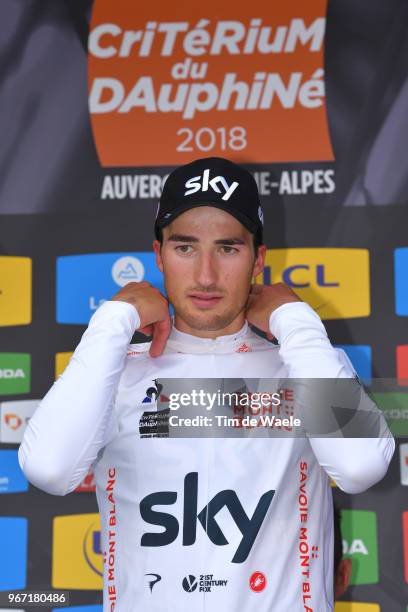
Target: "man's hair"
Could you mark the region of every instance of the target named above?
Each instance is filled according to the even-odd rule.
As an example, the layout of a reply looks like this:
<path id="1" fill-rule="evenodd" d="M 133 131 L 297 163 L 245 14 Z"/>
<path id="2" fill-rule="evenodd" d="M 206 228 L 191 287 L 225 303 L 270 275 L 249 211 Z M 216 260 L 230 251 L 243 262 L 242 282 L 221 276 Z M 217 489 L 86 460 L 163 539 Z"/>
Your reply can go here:
<path id="1" fill-rule="evenodd" d="M 253 234 L 252 235 L 253 239 L 253 243 L 255 255 L 256 256 L 258 252 L 258 248 L 263 244 L 262 237 L 258 231 L 257 233 Z M 157 228 L 157 238 L 160 244 L 161 247 L 163 243 L 163 235 L 162 228 Z"/>

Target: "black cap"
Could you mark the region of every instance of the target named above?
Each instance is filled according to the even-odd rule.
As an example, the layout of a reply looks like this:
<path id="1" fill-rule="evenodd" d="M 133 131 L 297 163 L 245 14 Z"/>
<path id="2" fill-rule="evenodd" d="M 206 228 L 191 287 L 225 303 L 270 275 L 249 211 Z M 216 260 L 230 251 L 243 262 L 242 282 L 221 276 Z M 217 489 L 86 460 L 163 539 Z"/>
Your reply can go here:
<path id="1" fill-rule="evenodd" d="M 159 238 L 158 230 L 169 224 L 180 214 L 192 208 L 202 206 L 213 206 L 221 209 L 231 214 L 238 220 L 252 233 L 258 235 L 259 242 L 262 242 L 263 220 L 263 214 L 256 182 L 252 174 L 241 166 L 227 159 L 220 157 L 199 158 L 185 165 L 180 166 L 170 173 L 164 185 L 157 212 L 155 223 L 155 235 Z"/>

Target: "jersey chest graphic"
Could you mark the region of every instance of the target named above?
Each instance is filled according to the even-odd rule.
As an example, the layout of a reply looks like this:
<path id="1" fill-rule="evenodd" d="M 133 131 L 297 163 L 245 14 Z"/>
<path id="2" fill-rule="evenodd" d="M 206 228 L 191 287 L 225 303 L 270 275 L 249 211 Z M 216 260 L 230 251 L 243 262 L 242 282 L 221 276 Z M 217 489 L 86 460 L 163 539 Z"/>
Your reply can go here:
<path id="1" fill-rule="evenodd" d="M 219 491 L 202 509 L 198 509 L 198 472 L 190 472 L 185 476 L 184 485 L 183 511 L 181 519 L 171 513 L 156 510 L 155 506 L 173 505 L 177 501 L 178 495 L 177 491 L 162 491 L 154 492 L 144 497 L 140 503 L 140 511 L 142 519 L 147 523 L 164 527 L 164 532 L 145 532 L 141 537 L 141 546 L 159 547 L 169 545 L 181 535 L 183 546 L 192 546 L 196 540 L 198 521 L 213 544 L 226 547 L 229 543 L 217 522 L 216 516 L 222 509 L 226 508 L 242 535 L 240 542 L 231 560 L 234 563 L 242 563 L 247 559 L 276 491 L 270 490 L 264 493 L 260 498 L 252 516 L 248 516 L 236 492 L 231 489 Z"/>

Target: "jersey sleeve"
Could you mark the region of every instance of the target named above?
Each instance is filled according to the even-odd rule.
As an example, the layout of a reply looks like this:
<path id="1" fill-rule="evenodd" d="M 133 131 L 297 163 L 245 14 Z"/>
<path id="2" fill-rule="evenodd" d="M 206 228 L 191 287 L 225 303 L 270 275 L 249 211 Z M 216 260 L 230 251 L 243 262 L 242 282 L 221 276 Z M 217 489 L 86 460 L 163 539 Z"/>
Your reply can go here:
<path id="1" fill-rule="evenodd" d="M 121 374 L 125 366 L 128 345 L 134 332 L 140 326 L 140 319 L 135 307 L 129 303 L 121 301 L 107 301 L 100 306 L 93 316 L 67 367 L 43 398 L 27 425 L 18 453 L 19 464 L 27 479 L 36 487 L 54 495 L 64 495 L 72 491 L 80 482 L 96 458 L 99 451 L 116 435 L 117 425 L 114 407 Z"/>
<path id="2" fill-rule="evenodd" d="M 271 333 L 278 339 L 280 346 L 280 355 L 286 367 L 288 378 L 351 378 L 357 375 L 343 350 L 332 347 L 324 326 L 320 318 L 310 306 L 303 302 L 294 302 L 282 305 L 272 313 L 269 321 Z M 387 426 L 384 418 L 380 414 L 383 427 L 379 437 L 355 438 L 338 438 L 310 437 L 309 442 L 319 463 L 342 490 L 349 493 L 360 493 L 384 478 L 395 449 L 395 442 Z"/>

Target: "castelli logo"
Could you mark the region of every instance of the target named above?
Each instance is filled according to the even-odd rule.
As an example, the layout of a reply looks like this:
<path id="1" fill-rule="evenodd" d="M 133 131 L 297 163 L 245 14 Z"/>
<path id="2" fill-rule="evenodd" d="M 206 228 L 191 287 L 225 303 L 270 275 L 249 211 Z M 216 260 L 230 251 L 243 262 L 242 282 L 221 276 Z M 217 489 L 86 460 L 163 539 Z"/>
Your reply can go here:
<path id="1" fill-rule="evenodd" d="M 264 0 L 241 3 L 238 15 L 235 0 L 207 0 L 204 5 L 194 2 L 180 4 L 157 0 L 146 3 L 131 3 L 126 0 L 94 0 L 89 37 L 89 109 L 97 152 L 102 166 L 152 166 L 184 164 L 202 155 L 226 156 L 239 162 L 245 159 L 264 163 L 334 160 L 327 126 L 323 53 L 327 1 L 271 3 Z"/>
<path id="2" fill-rule="evenodd" d="M 252 574 L 250 578 L 249 583 L 251 590 L 257 593 L 262 591 L 265 589 L 267 581 L 265 576 L 262 572 L 258 571 L 257 571 Z"/>

